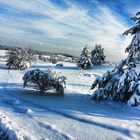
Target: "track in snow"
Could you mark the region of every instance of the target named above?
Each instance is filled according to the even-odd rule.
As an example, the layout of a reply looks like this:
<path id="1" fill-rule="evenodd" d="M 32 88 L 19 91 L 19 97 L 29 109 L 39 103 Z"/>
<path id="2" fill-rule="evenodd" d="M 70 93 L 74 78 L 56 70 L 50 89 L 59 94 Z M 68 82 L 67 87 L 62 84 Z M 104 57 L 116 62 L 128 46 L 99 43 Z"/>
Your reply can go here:
<path id="1" fill-rule="evenodd" d="M 0 96 L 1 108 L 7 109 L 5 114 L 11 116 L 14 122 L 20 125 L 18 127 L 23 134 L 34 140 L 55 139 L 69 140 L 70 139 L 86 139 L 90 140 L 95 139 L 103 139 L 101 140 L 110 139 L 133 139 L 137 140 L 136 138 L 140 137 L 139 128 L 139 119 L 140 113 L 135 110 L 134 112 L 129 108 L 120 105 L 115 107 L 115 103 L 108 105 L 110 104 L 95 103 L 90 100 L 88 96 L 83 94 L 87 94 L 94 77 L 100 76 L 98 74 L 86 71 L 86 73 L 70 69 L 62 70 L 68 78 L 68 84 L 65 97 L 55 97 L 57 98 L 42 96 L 34 95 L 33 91 L 28 91 L 27 89 L 23 90 L 21 82 L 22 76 L 24 72 L 12 71 L 8 74 L 4 69 L 0 70 L 2 78 L 2 81 L 0 78 Z M 24 129 L 30 129 L 24 132 Z M 8 108 L 12 112 L 8 112 Z M 124 111 L 125 115 L 122 115 Z M 126 110 L 126 108 L 129 109 L 131 110 Z"/>
<path id="2" fill-rule="evenodd" d="M 24 108 L 24 105 L 28 105 L 32 107 L 33 108 L 32 110 L 37 107 L 37 108 L 44 109 L 47 111 L 52 112 L 52 113 L 60 115 L 69 119 L 71 119 L 78 122 L 87 124 L 99 127 L 113 131 L 118 132 L 126 136 L 127 137 L 131 138 L 131 134 L 127 128 L 123 128 L 111 125 L 111 124 L 106 125 L 106 124 L 98 122 L 96 122 L 93 120 L 88 119 L 78 116 L 67 113 L 64 112 L 56 109 L 52 109 L 48 107 L 37 104 L 39 103 L 31 102 L 33 101 L 26 99 L 28 98 L 24 99 L 21 97 L 15 97 L 18 95 L 14 92 L 16 94 L 12 94 L 12 92 L 10 90 L 6 89 L 5 90 L 7 94 L 7 97 L 12 98 L 11 103 L 10 102 L 5 100 L 4 103 L 8 105 L 11 104 L 15 104 L 16 105 L 11 107 L 16 111 L 14 112 L 21 113 L 27 113 L 28 116 L 30 117 L 34 116 L 28 112 L 28 108 Z M 72 137 L 57 129 L 52 126 L 54 125 L 49 125 L 51 124 L 45 122 L 41 122 L 37 120 L 33 117 L 34 120 L 38 122 L 36 123 L 42 128 L 46 129 L 46 136 L 53 140 L 54 139 L 58 139 L 67 140 L 72 139 Z M 18 102 L 22 103 L 21 105 L 19 104 L 18 103 Z M 48 134 L 50 135 L 47 135 Z"/>

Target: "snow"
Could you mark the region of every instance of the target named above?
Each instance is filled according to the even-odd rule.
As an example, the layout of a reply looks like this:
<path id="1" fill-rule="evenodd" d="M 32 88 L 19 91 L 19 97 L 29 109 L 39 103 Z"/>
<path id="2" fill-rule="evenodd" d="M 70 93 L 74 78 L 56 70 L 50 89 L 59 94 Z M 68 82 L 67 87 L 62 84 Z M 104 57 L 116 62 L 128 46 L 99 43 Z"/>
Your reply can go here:
<path id="1" fill-rule="evenodd" d="M 24 137 L 20 131 L 12 127 L 13 123 L 12 121 L 11 123 L 11 121 L 8 117 L 3 115 L 4 114 L 0 114 L 1 118 L 0 119 L 0 139 L 4 138 L 7 139 L 20 140 L 24 140 L 25 137 Z"/>
<path id="2" fill-rule="evenodd" d="M 89 90 L 95 78 L 100 76 L 108 70 L 112 69 L 112 66 L 105 65 L 101 66 L 94 66 L 92 70 L 79 70 L 74 63 L 63 62 L 63 67 L 56 66 L 50 63 L 38 61 L 31 69 L 40 68 L 43 70 L 47 70 L 49 68 L 56 71 L 58 73 L 67 77 L 67 85 L 65 91 L 65 96 L 52 96 L 47 94 L 43 96 L 38 94 L 35 90 L 29 87 L 24 89 L 23 84 L 22 78 L 25 73 L 30 69 L 20 71 L 14 70 L 9 70 L 5 69 L 5 62 L 0 60 L 0 129 L 0 136 L 7 136 L 11 140 L 21 139 L 28 140 L 70 140 L 110 140 L 138 140 L 140 137 L 140 107 L 132 107 L 122 103 L 118 103 L 110 101 L 92 101 L 90 95 L 93 93 Z"/>
<path id="3" fill-rule="evenodd" d="M 7 51 L 3 50 L 0 50 L 0 56 L 5 56 Z"/>
<path id="4" fill-rule="evenodd" d="M 138 94 L 133 94 L 129 100 L 128 99 L 128 104 L 132 106 L 135 106 L 135 104 L 140 102 L 140 96 L 136 95 Z"/>

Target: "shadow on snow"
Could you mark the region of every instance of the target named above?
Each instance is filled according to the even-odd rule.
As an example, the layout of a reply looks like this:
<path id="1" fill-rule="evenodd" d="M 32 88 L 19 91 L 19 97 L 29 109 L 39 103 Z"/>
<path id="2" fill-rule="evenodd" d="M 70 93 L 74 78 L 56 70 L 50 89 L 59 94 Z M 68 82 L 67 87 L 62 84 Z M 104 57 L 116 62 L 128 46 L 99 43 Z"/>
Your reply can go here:
<path id="1" fill-rule="evenodd" d="M 127 106 L 126 104 L 120 103 L 119 104 L 114 102 L 108 101 L 99 102 L 92 101 L 88 95 L 86 95 L 78 93 L 66 93 L 65 96 L 42 96 L 38 94 L 36 94 L 35 90 L 30 90 L 24 89 L 22 88 L 22 84 L 18 83 L 8 83 L 8 87 L 2 88 L 0 90 L 0 95 L 6 94 L 12 98 L 13 98 L 17 99 L 26 104 L 30 107 L 31 106 L 37 107 L 46 110 L 46 111 L 50 111 L 71 119 L 84 123 L 96 126 L 114 131 L 116 131 L 126 135 L 126 136 L 131 137 L 131 136 L 128 129 L 113 125 L 114 124 L 107 124 L 100 122 L 94 121 L 94 117 L 104 117 L 113 119 L 128 120 L 140 120 L 139 115 L 140 117 L 140 111 L 131 107 Z M 1 86 L 6 85 L 4 83 L 0 83 Z M 84 113 L 85 117 L 82 117 Z M 11 87 L 16 87 L 17 88 L 13 88 Z M 86 118 L 87 116 L 88 114 L 88 118 Z M 123 113 L 124 115 L 121 114 Z M 89 118 L 90 115 L 90 120 Z"/>
<path id="2" fill-rule="evenodd" d="M 77 70 L 79 69 L 75 66 L 59 66 L 45 65 L 34 65 L 30 68 L 37 68 L 35 69 L 40 68 L 48 68 L 46 69 L 51 68 L 59 69 L 70 70 Z"/>

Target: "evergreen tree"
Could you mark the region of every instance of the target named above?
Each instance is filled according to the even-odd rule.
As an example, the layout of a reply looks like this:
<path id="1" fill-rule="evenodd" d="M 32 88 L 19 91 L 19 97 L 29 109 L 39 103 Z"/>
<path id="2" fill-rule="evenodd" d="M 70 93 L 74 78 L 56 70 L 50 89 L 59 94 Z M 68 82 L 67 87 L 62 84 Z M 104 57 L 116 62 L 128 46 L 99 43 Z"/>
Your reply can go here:
<path id="1" fill-rule="evenodd" d="M 96 44 L 95 47 L 91 52 L 91 60 L 93 65 L 100 65 L 104 63 L 105 57 L 104 52 L 104 48 L 101 48 L 101 45 Z"/>
<path id="2" fill-rule="evenodd" d="M 94 92 L 92 96 L 93 99 L 102 99 L 107 98 L 112 100 L 126 102 L 131 105 L 134 106 L 136 106 L 140 104 L 140 12 L 138 12 L 134 18 L 132 18 L 136 23 L 137 25 L 135 26 L 123 33 L 123 35 L 127 35 L 129 34 L 133 35 L 133 38 L 130 44 L 126 49 L 126 52 L 128 52 L 128 57 L 124 60 L 123 60 L 111 71 L 109 71 L 106 73 L 101 77 L 96 79 L 93 84 L 91 88 L 92 89 L 94 89 L 97 85 L 97 89 Z"/>
<path id="3" fill-rule="evenodd" d="M 79 60 L 78 59 L 77 66 L 81 69 L 88 69 L 92 67 L 91 58 L 90 54 L 88 50 L 87 45 L 83 48 L 83 49 L 82 53 Z"/>
<path id="4" fill-rule="evenodd" d="M 32 52 L 31 49 L 23 48 L 17 48 L 14 50 L 9 50 L 7 53 L 6 57 L 8 58 L 6 62 L 7 62 L 6 65 L 10 70 L 10 68 L 15 69 L 22 70 L 30 67 L 31 66 L 31 62 L 36 60 L 36 58 Z"/>

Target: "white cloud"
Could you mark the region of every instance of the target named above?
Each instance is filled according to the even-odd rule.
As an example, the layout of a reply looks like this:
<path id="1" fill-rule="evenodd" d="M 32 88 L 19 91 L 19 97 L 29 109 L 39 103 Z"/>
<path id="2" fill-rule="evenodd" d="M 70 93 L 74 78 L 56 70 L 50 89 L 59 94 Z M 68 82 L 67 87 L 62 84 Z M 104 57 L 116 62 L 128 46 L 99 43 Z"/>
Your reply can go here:
<path id="1" fill-rule="evenodd" d="M 62 9 L 58 6 L 54 4 L 49 0 L 29 0 L 31 1 L 25 0 L 21 1 L 17 0 L 1 0 L 0 4 L 1 3 L 6 4 L 14 8 L 20 12 L 27 11 L 31 13 L 44 15 L 43 16 L 47 18 L 34 19 L 30 18 L 26 19 L 27 18 L 21 17 L 17 18 L 18 23 L 13 19 L 9 19 L 3 15 L 0 15 L 0 23 L 4 26 L 0 30 L 6 36 L 3 38 L 9 37 L 10 34 L 15 40 L 17 36 L 19 42 L 26 38 L 28 44 L 32 45 L 33 42 L 43 47 L 39 49 L 48 50 L 50 49 L 49 46 L 53 46 L 51 49 L 57 50 L 60 49 L 67 52 L 68 50 L 72 53 L 79 53 L 84 45 L 88 44 L 91 50 L 96 43 L 100 43 L 105 49 L 108 54 L 113 54 L 113 56 L 107 57 L 112 60 L 120 59 L 120 56 L 124 57 L 124 50 L 130 42 L 129 37 L 125 38 L 121 38 L 120 35 L 128 28 L 126 24 L 121 17 L 115 14 L 107 7 L 101 5 L 96 7 L 96 12 L 89 15 L 90 10 L 85 9 L 80 6 L 74 4 L 67 1 L 66 2 L 69 7 L 65 9 Z M 42 35 L 29 32 L 25 29 L 30 29 L 28 28 L 34 29 L 43 33 Z"/>

